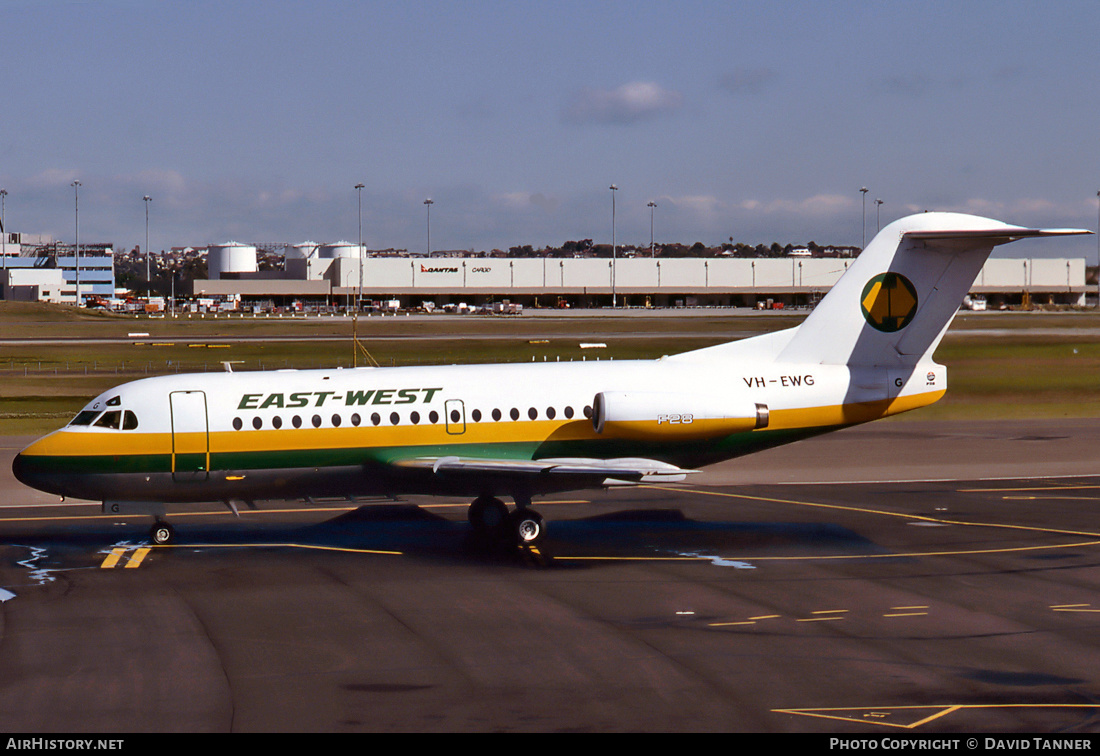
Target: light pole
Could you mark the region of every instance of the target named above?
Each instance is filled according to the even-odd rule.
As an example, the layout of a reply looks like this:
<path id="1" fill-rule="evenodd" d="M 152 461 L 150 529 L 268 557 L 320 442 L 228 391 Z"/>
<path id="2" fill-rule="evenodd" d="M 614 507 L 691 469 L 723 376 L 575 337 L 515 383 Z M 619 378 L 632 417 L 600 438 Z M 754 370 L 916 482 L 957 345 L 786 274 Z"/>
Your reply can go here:
<path id="1" fill-rule="evenodd" d="M 74 180 L 71 185 L 74 189 L 75 212 L 74 216 L 75 220 L 75 237 L 74 241 L 75 263 L 75 304 L 78 309 L 80 306 L 80 277 L 79 266 L 80 262 L 79 247 L 79 188 L 82 183 L 78 180 Z"/>
<path id="2" fill-rule="evenodd" d="M 430 259 L 431 252 L 430 233 L 430 208 L 434 203 L 432 199 L 428 198 L 423 203 L 427 209 L 427 255 Z"/>
<path id="3" fill-rule="evenodd" d="M 866 246 L 866 195 L 869 190 L 865 187 L 861 187 L 860 191 L 862 195 L 863 212 L 862 231 L 862 243 L 861 252 Z"/>
<path id="4" fill-rule="evenodd" d="M 6 189 L 0 189 L 0 245 L 2 245 L 2 251 L 0 255 L 3 259 L 3 268 L 6 273 L 6 237 L 7 233 L 4 228 L 5 220 L 5 211 L 6 197 L 8 193 Z"/>
<path id="5" fill-rule="evenodd" d="M 618 189 L 617 185 L 612 184 L 610 187 L 612 194 L 612 206 L 613 211 L 612 215 L 613 247 L 613 251 L 611 267 L 611 279 L 613 302 L 613 308 L 617 307 L 617 298 L 615 273 L 617 253 L 616 252 L 616 201 L 615 196 Z"/>
<path id="6" fill-rule="evenodd" d="M 654 250 L 654 210 L 657 205 L 654 201 L 650 201 L 647 206 L 651 209 L 651 258 L 655 257 Z"/>
<path id="7" fill-rule="evenodd" d="M 153 198 L 148 195 L 144 195 L 143 200 L 145 207 L 146 233 L 146 245 L 145 249 L 146 265 L 147 293 L 147 299 L 151 298 L 151 283 L 150 260 L 151 251 L 149 247 L 149 204 Z"/>
<path id="8" fill-rule="evenodd" d="M 356 304 L 356 312 L 361 308 L 362 278 L 363 251 L 362 253 L 362 225 L 361 202 L 361 190 L 366 186 L 362 183 L 357 183 L 354 188 L 357 190 L 358 198 L 358 266 L 359 270 L 358 285 Z"/>
<path id="9" fill-rule="evenodd" d="M 876 209 L 876 233 L 881 230 L 880 221 L 880 214 L 879 216 L 881 205 L 883 204 L 883 200 L 879 199 L 875 199 Z"/>

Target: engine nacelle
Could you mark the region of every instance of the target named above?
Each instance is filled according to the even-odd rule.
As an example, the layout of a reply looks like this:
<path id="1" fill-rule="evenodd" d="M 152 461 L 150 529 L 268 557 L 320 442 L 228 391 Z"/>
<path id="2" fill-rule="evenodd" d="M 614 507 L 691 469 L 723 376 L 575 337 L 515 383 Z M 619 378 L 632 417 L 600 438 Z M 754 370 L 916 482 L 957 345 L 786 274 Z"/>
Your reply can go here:
<path id="1" fill-rule="evenodd" d="M 609 437 L 637 440 L 684 440 L 713 438 L 767 427 L 769 416 L 767 405 L 707 396 L 650 392 L 631 393 L 625 392 L 600 392 L 594 398 L 592 421 L 596 433 Z"/>

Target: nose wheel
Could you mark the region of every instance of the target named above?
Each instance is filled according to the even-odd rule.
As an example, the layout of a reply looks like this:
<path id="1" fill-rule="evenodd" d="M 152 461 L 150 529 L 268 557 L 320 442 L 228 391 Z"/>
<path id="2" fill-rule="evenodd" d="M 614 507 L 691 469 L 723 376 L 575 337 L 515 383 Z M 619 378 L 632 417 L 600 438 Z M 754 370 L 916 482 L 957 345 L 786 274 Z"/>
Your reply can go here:
<path id="1" fill-rule="evenodd" d="M 150 533 L 150 537 L 153 543 L 159 545 L 165 545 L 173 541 L 175 537 L 175 531 L 173 527 L 166 522 L 158 520 L 151 529 Z"/>

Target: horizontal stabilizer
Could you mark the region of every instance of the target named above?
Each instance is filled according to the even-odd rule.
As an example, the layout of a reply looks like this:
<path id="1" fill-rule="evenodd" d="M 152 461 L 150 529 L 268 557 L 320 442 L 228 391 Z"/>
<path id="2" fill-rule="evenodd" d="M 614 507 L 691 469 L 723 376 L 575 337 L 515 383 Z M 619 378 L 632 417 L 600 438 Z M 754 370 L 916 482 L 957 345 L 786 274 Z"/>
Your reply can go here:
<path id="1" fill-rule="evenodd" d="M 1003 228 L 996 228 L 965 230 L 923 230 L 907 232 L 903 235 L 910 239 L 933 240 L 948 240 L 952 239 L 967 240 L 994 240 L 994 244 L 1006 243 L 1020 239 L 1056 236 L 1087 235 L 1094 232 L 1081 229 L 1032 229 L 1021 227 L 1008 226 Z"/>

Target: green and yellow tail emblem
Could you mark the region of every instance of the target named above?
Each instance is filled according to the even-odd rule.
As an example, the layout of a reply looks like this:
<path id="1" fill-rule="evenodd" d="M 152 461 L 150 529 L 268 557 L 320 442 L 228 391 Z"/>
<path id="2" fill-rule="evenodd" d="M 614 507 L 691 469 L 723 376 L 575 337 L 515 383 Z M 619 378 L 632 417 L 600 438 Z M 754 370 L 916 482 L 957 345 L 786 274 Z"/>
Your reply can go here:
<path id="1" fill-rule="evenodd" d="M 861 307 L 864 318 L 873 328 L 886 333 L 896 332 L 904 328 L 912 321 L 917 309 L 918 297 L 914 286 L 907 278 L 897 273 L 888 272 L 872 277 L 865 286 L 861 296 Z"/>

